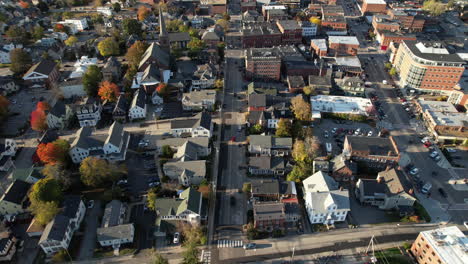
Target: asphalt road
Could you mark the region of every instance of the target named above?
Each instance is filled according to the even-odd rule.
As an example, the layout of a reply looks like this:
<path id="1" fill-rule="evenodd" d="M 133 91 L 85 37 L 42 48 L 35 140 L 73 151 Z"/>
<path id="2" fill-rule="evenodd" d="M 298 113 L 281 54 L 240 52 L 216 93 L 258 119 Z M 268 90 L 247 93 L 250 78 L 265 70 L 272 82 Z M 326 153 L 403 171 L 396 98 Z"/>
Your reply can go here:
<path id="1" fill-rule="evenodd" d="M 423 182 L 429 182 L 433 185 L 431 197 L 422 196 L 418 189 L 416 194 L 428 211 L 434 222 L 440 222 L 451 221 L 455 223 L 460 224 L 464 221 L 468 220 L 466 210 L 444 210 L 441 205 L 451 206 L 461 204 L 468 198 L 468 193 L 461 191 L 454 190 L 447 182 L 452 177 L 448 170 L 439 166 L 441 162 L 437 163 L 429 157 L 429 150 L 423 146 L 418 135 L 420 131 L 427 132 L 417 119 L 411 119 L 398 99 L 394 89 L 389 85 L 382 84 L 383 79 L 390 82 L 390 78 L 385 71 L 384 65 L 388 60 L 387 56 L 383 54 L 364 54 L 359 56 L 362 62 L 367 61 L 366 72 L 368 75 L 368 81 L 373 83 L 372 91 L 379 97 L 383 111 L 388 117 L 384 120 L 392 125 L 391 135 L 395 138 L 400 151 L 408 153 L 412 164 L 420 170 L 419 176 Z M 448 193 L 448 197 L 444 198 L 438 191 L 439 187 L 443 189 Z"/>

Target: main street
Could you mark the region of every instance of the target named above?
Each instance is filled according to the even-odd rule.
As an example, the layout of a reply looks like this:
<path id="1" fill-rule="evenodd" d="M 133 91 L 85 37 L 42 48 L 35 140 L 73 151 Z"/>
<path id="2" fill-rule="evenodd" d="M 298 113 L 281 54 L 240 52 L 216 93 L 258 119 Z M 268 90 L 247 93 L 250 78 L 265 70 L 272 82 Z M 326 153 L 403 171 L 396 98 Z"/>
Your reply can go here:
<path id="1" fill-rule="evenodd" d="M 217 195 L 216 225 L 217 229 L 216 239 L 236 239 L 240 240 L 242 235 L 240 231 L 242 225 L 246 223 L 246 204 L 245 195 L 239 192 L 242 188 L 246 175 L 245 170 L 239 168 L 246 165 L 246 157 L 245 153 L 246 147 L 244 143 L 246 139 L 245 134 L 245 128 L 241 127 L 245 124 L 246 94 L 242 92 L 244 84 L 242 74 L 240 70 L 243 60 L 235 51 L 232 53 L 228 51 L 226 55 L 224 100 L 222 126 L 220 155 L 219 164 L 219 175 L 217 185 L 218 190 Z M 223 231 L 225 226 L 233 226 L 235 231 Z"/>
<path id="2" fill-rule="evenodd" d="M 430 198 L 416 190 L 416 195 L 431 216 L 433 222 L 446 222 L 450 221 L 459 224 L 467 220 L 466 214 L 466 210 L 446 210 L 447 206 L 464 204 L 468 196 L 468 192 L 455 190 L 452 185 L 448 183 L 452 176 L 446 168 L 440 166 L 446 160 L 436 162 L 429 157 L 429 150 L 423 146 L 418 135 L 421 134 L 428 136 L 427 131 L 418 119 L 411 119 L 399 100 L 395 92 L 395 88 L 390 85 L 385 85 L 381 82 L 386 79 L 390 84 L 391 80 L 384 68 L 384 64 L 389 61 L 387 55 L 375 53 L 377 54 L 365 54 L 359 55 L 368 76 L 367 80 L 373 83 L 371 90 L 378 96 L 382 108 L 387 117 L 383 122 L 391 125 L 391 134 L 395 139 L 398 145 L 400 151 L 405 152 L 409 155 L 412 164 L 420 170 L 419 176 L 423 182 L 429 182 L 433 185 Z M 444 189 L 448 194 L 447 198 L 443 197 L 437 190 L 440 188 Z"/>

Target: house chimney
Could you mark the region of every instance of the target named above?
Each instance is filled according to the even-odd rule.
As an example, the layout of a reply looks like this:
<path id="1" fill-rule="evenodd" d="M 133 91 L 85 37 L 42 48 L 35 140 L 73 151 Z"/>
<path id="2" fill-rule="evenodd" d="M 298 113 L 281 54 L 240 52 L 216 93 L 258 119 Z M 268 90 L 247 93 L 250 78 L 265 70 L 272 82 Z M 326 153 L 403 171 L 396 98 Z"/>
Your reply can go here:
<path id="1" fill-rule="evenodd" d="M 414 191 L 412 187 L 411 189 L 409 189 L 408 193 L 411 195 L 415 194 L 414 193 Z"/>
<path id="2" fill-rule="evenodd" d="M 384 179 L 384 177 L 380 176 L 377 177 L 377 182 L 380 184 L 385 182 Z"/>

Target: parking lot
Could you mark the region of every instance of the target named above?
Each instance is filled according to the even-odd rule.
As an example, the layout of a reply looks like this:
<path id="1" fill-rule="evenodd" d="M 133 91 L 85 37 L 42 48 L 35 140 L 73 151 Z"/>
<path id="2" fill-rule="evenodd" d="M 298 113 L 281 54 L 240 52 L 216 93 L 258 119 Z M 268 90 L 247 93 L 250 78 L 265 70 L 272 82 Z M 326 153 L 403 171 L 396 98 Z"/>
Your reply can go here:
<path id="1" fill-rule="evenodd" d="M 319 125 L 314 128 L 314 136 L 318 137 L 321 143 L 322 141 L 323 149 L 326 149 L 326 143 L 332 143 L 332 155 L 337 155 L 341 153 L 343 148 L 344 139 L 346 135 L 365 136 L 377 136 L 378 132 L 376 129 L 365 123 L 361 123 L 349 121 L 335 120 L 327 119 L 323 119 Z"/>
<path id="2" fill-rule="evenodd" d="M 8 135 L 14 135 L 20 131 L 18 130 L 29 124 L 29 120 L 31 112 L 35 109 L 37 102 L 41 99 L 48 101 L 52 94 L 50 90 L 42 89 L 33 89 L 35 90 L 26 89 L 22 89 L 15 94 L 7 97 L 10 102 L 9 110 L 11 115 L 6 121 L 6 124 L 2 128 L 2 133 Z"/>
<path id="3" fill-rule="evenodd" d="M 126 162 L 128 173 L 128 181 L 125 187 L 128 192 L 134 196 L 137 197 L 146 192 L 150 188 L 156 186 L 156 183 L 160 182 L 158 175 L 155 161 L 153 155 L 148 154 L 144 154 L 128 153 L 128 158 Z"/>

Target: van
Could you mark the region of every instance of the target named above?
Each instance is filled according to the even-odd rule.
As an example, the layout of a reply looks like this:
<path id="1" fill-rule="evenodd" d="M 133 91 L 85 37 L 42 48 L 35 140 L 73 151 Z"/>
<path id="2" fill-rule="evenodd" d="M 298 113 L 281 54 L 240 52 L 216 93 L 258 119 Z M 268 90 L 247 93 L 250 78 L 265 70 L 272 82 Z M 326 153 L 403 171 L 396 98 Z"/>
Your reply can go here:
<path id="1" fill-rule="evenodd" d="M 424 194 L 428 194 L 430 191 L 432 187 L 432 184 L 431 183 L 427 183 L 422 187 L 421 192 Z"/>

